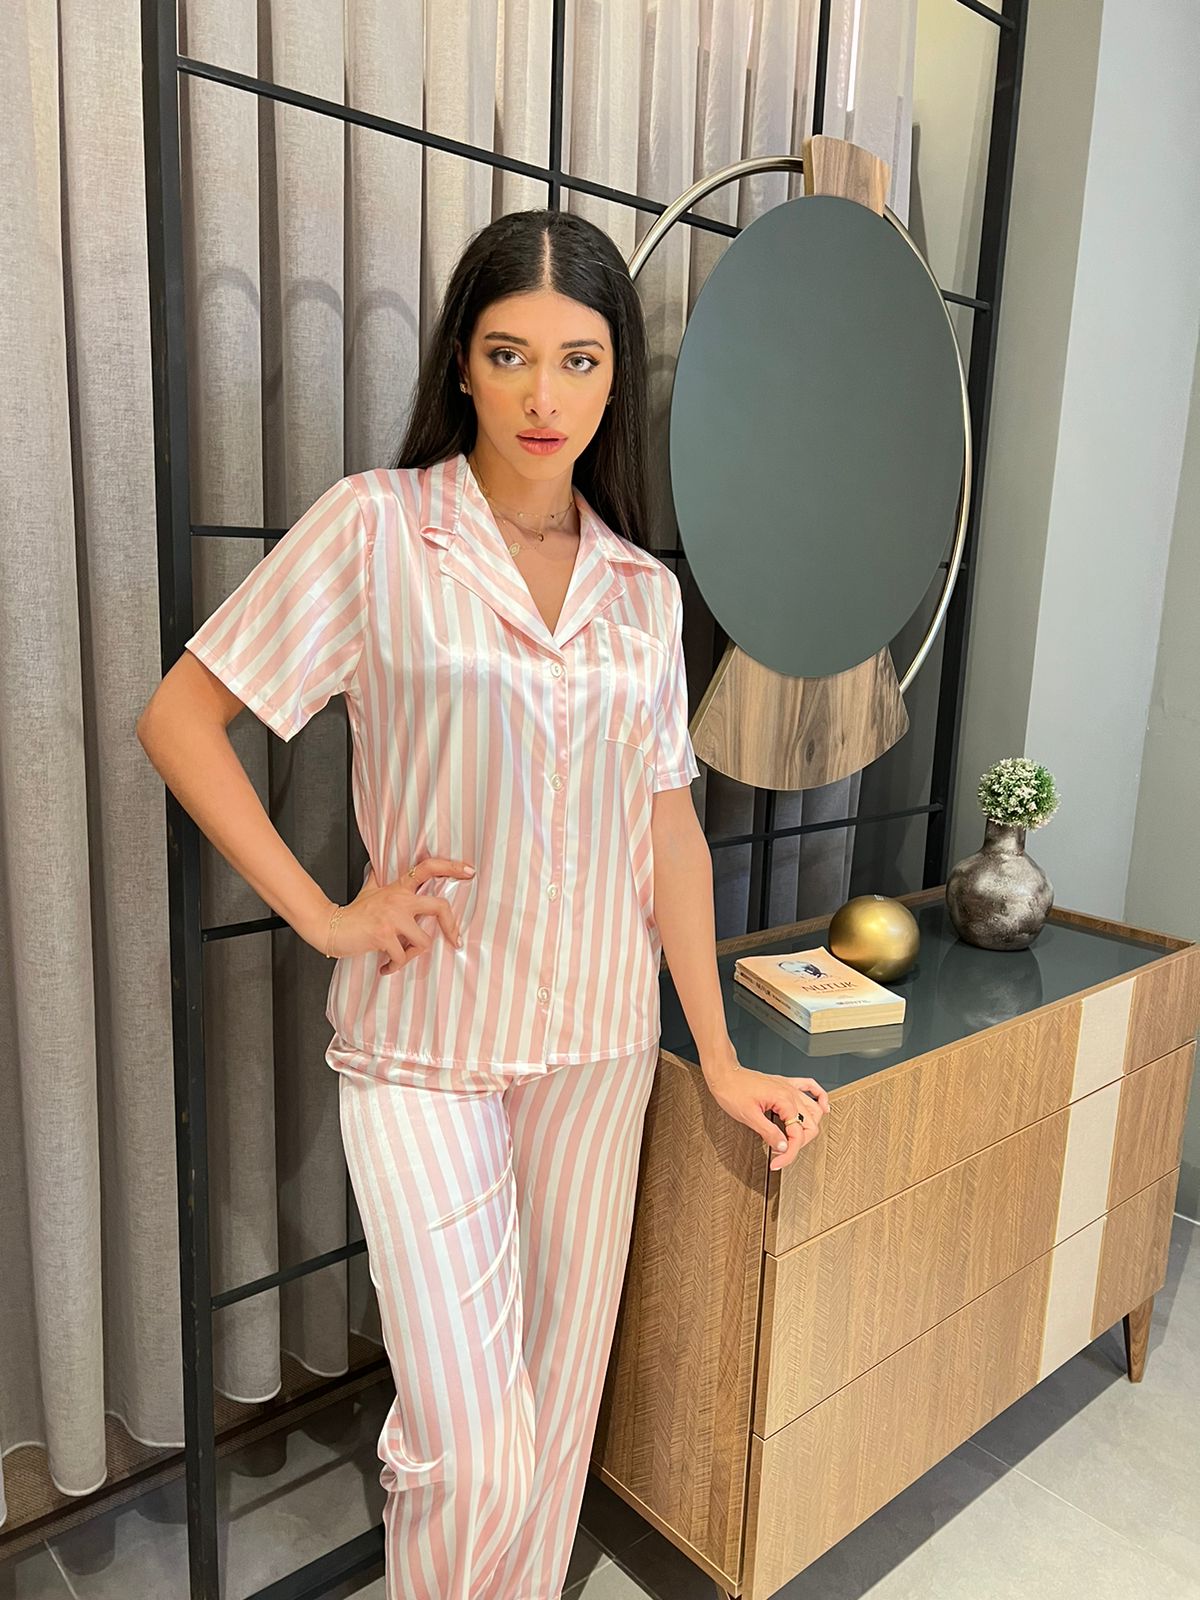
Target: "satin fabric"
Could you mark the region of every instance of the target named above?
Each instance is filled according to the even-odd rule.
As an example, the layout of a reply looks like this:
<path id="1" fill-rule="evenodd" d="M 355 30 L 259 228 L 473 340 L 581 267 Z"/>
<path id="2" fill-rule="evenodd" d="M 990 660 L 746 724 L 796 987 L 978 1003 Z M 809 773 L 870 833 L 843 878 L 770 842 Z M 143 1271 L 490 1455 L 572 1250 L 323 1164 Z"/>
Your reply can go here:
<path id="1" fill-rule="evenodd" d="M 553 631 L 548 628 L 463 453 L 428 467 L 360 472 L 329 488 L 188 641 L 188 647 L 286 741 L 336 693 L 344 693 L 352 740 L 354 814 L 378 883 L 397 882 L 417 860 L 438 855 L 475 864 L 475 877 L 433 876 L 417 892 L 447 897 L 465 938 L 460 949 L 438 931 L 430 948 L 386 975 L 377 950 L 346 956 L 335 963 L 325 1014 L 363 1073 L 386 1073 L 396 1061 L 433 1068 L 446 1087 L 499 1064 L 528 1074 L 635 1051 L 659 1037 L 661 937 L 654 916 L 653 795 L 664 788 L 688 785 L 700 770 L 689 738 L 680 582 L 664 563 L 608 528 L 579 492 L 580 539 L 568 589 Z"/>
<path id="2" fill-rule="evenodd" d="M 497 1070 L 489 1086 L 448 1089 L 345 1072 L 339 1078 L 339 1109 L 348 1167 L 363 1226 L 397 1396 L 378 1439 L 384 1502 L 387 1600 L 558 1600 L 575 1536 L 627 1261 L 644 1118 L 658 1057 L 657 1045 L 622 1057 L 565 1067 L 529 1079 Z"/>

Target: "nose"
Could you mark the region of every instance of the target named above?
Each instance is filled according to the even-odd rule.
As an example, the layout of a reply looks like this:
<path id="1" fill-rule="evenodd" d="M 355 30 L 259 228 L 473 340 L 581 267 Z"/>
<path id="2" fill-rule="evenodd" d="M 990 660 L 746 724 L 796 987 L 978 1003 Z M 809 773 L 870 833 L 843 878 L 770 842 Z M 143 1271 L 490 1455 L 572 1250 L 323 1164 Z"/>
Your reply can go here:
<path id="1" fill-rule="evenodd" d="M 529 404 L 539 418 L 550 418 L 555 412 L 554 397 L 556 378 L 547 368 L 537 368 L 534 374 Z"/>

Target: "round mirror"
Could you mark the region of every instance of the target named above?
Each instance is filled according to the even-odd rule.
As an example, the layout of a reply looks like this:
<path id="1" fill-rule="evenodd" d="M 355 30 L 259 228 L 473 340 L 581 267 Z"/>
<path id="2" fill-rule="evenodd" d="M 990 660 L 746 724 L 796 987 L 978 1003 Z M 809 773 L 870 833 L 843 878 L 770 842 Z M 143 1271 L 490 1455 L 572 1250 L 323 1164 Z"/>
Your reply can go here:
<path id="1" fill-rule="evenodd" d="M 857 202 L 815 194 L 777 205 L 741 231 L 710 273 L 685 329 L 674 377 L 669 427 L 670 481 L 681 539 L 693 575 L 717 623 L 746 654 L 778 673 L 809 678 L 841 673 L 877 654 L 909 621 L 948 554 L 958 519 L 966 446 L 962 374 L 952 328 L 938 287 L 912 245 L 890 221 Z"/>

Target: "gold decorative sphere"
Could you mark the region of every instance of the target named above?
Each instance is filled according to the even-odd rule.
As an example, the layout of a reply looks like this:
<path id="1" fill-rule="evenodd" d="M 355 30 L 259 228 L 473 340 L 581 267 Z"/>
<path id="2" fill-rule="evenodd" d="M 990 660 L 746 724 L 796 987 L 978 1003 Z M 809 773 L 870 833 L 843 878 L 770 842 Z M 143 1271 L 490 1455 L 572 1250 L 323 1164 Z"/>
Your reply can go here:
<path id="1" fill-rule="evenodd" d="M 904 976 L 914 966 L 919 950 L 919 929 L 915 918 L 907 906 L 894 899 L 875 894 L 854 896 L 843 904 L 832 918 L 829 927 L 827 946 L 833 955 L 875 981 L 885 985 Z"/>

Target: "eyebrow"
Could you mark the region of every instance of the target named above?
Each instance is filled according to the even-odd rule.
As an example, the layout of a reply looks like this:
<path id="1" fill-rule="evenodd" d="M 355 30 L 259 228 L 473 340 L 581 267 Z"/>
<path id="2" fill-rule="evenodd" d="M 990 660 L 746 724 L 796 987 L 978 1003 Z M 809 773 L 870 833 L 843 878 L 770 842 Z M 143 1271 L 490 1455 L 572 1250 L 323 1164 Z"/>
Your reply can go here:
<path id="1" fill-rule="evenodd" d="M 483 335 L 484 340 L 495 339 L 502 339 L 511 343 L 528 347 L 528 341 L 509 333 L 493 331 Z M 561 344 L 560 349 L 576 348 L 588 346 L 603 349 L 603 345 L 600 341 L 593 339 L 578 339 L 565 341 Z"/>

